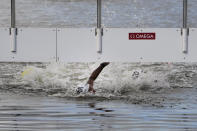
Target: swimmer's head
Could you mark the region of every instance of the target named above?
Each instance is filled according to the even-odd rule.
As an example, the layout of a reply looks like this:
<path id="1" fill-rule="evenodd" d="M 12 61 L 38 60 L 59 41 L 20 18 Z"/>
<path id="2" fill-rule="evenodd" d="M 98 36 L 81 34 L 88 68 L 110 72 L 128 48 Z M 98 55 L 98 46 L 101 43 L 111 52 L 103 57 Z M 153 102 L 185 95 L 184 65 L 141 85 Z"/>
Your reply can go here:
<path id="1" fill-rule="evenodd" d="M 83 88 L 85 87 L 77 87 L 76 92 L 78 94 L 82 93 L 83 92 Z"/>

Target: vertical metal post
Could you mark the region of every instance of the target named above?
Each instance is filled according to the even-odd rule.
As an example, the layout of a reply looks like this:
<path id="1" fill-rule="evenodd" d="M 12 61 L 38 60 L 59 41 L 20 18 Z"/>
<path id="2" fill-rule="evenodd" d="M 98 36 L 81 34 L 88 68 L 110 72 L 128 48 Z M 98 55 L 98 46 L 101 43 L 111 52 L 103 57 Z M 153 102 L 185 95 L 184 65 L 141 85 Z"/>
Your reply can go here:
<path id="1" fill-rule="evenodd" d="M 183 28 L 187 28 L 187 0 L 183 0 Z"/>
<path id="2" fill-rule="evenodd" d="M 97 28 L 101 28 L 101 3 L 102 5 L 101 1 L 102 0 L 97 0 Z"/>
<path id="3" fill-rule="evenodd" d="M 102 40 L 103 30 L 101 26 L 101 20 L 102 16 L 101 18 L 102 13 L 101 15 L 102 10 L 101 5 L 102 7 L 102 1 L 101 0 L 97 0 L 97 26 L 96 30 L 97 42 L 97 51 L 98 53 L 102 53 Z"/>
<path id="4" fill-rule="evenodd" d="M 15 0 L 11 0 L 11 28 L 15 28 Z"/>
<path id="5" fill-rule="evenodd" d="M 188 43 L 189 29 L 187 26 L 187 10 L 188 12 L 187 8 L 188 4 L 188 0 L 183 0 L 183 26 L 182 31 L 183 45 L 183 53 L 188 53 Z"/>
<path id="6" fill-rule="evenodd" d="M 11 50 L 12 52 L 16 52 L 17 45 L 16 40 L 17 42 L 17 31 L 16 24 L 15 20 L 16 22 L 15 11 L 15 0 L 11 0 L 11 23 L 10 32 L 11 46 Z"/>

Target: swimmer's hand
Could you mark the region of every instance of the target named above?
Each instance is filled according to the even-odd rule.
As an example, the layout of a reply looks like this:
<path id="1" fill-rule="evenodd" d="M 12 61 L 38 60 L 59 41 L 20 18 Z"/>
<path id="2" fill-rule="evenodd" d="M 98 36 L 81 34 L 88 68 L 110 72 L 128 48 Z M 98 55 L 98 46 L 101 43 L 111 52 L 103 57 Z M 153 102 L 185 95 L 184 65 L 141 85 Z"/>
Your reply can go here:
<path id="1" fill-rule="evenodd" d="M 104 62 L 100 64 L 103 68 L 104 67 L 110 64 L 110 62 Z"/>
<path id="2" fill-rule="evenodd" d="M 96 91 L 91 87 L 90 86 L 88 91 L 94 93 L 95 95 Z"/>

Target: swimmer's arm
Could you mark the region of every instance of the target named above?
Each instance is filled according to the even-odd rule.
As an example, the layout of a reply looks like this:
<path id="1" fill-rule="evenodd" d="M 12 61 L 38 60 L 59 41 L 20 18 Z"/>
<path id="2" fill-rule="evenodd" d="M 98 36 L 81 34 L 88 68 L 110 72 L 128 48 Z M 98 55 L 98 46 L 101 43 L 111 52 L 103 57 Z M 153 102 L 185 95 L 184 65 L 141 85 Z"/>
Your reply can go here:
<path id="1" fill-rule="evenodd" d="M 95 70 L 93 72 L 89 78 L 88 83 L 89 85 L 89 81 L 95 81 L 96 79 L 103 69 L 103 68 L 109 64 L 109 62 L 103 62 L 105 63 L 101 63 L 99 67 Z"/>
<path id="2" fill-rule="evenodd" d="M 89 92 L 92 91 L 95 93 L 95 91 L 93 87 L 94 82 L 103 69 L 103 68 L 109 64 L 109 62 L 103 62 L 105 63 L 101 63 L 99 67 L 95 70 L 93 72 L 89 78 L 88 82 L 87 82 L 89 85 Z"/>

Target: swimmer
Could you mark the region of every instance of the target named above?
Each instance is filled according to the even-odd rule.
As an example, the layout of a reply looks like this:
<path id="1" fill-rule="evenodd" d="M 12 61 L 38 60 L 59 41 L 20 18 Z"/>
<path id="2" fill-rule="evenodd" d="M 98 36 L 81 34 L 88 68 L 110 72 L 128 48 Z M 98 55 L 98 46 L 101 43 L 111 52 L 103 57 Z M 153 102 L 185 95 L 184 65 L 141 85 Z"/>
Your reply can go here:
<path id="1" fill-rule="evenodd" d="M 93 71 L 86 84 L 84 87 L 79 87 L 77 88 L 77 92 L 79 95 L 82 91 L 83 92 L 84 89 L 88 88 L 88 92 L 92 92 L 95 93 L 96 92 L 93 87 L 94 83 L 94 82 L 98 76 L 104 68 L 106 66 L 110 63 L 108 62 L 105 62 L 101 63 L 99 67 Z"/>

